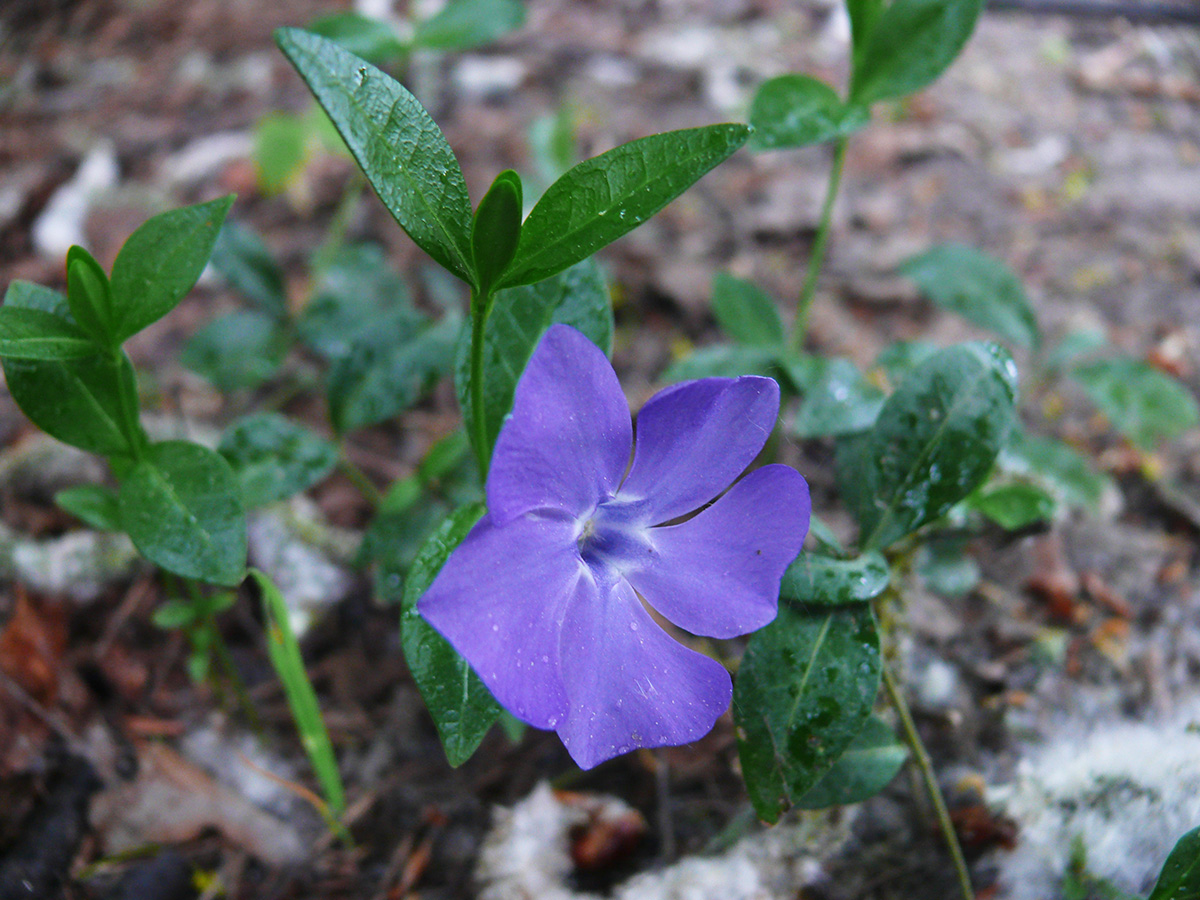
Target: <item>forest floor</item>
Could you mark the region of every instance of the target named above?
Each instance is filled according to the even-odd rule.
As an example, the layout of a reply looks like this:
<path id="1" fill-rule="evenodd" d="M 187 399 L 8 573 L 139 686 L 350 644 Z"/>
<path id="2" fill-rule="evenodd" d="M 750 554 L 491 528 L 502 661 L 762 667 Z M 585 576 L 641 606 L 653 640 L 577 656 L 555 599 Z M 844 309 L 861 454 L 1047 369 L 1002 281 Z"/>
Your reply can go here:
<path id="1" fill-rule="evenodd" d="M 496 808 L 523 800 L 543 781 L 622 798 L 650 824 L 630 852 L 569 876 L 574 889 L 606 892 L 638 870 L 662 870 L 739 828 L 767 840 L 747 819 L 731 721 L 694 746 L 635 754 L 579 774 L 554 735 L 531 731 L 515 745 L 497 729 L 465 766 L 450 769 L 401 656 L 396 609 L 376 603 L 368 575 L 351 575 L 303 644 L 350 794 L 353 849 L 328 838 L 308 803 L 278 783 L 314 784 L 264 652 L 261 625 L 247 596 L 220 623 L 263 722 L 260 741 L 230 699 L 187 677 L 185 640 L 150 623 L 165 586 L 141 567 L 89 590 L 24 582 L 6 560 L 0 573 L 0 870 L 31 859 L 50 873 L 46 896 L 224 896 L 232 898 L 471 898 L 479 889 L 477 860 Z M 868 365 L 887 342 L 920 337 L 943 345 L 978 333 L 925 300 L 895 270 L 908 255 L 947 240 L 974 245 L 1005 261 L 1021 276 L 1048 339 L 1086 327 L 1200 387 L 1200 32 L 1190 27 L 988 12 L 962 56 L 942 80 L 903 104 L 885 105 L 852 141 L 810 329 L 809 349 Z M 1076 740 L 1080 754 L 1130 722 L 1163 723 L 1162 741 L 1183 740 L 1200 691 L 1200 433 L 1189 433 L 1149 456 L 1133 452 L 1070 386 L 1029 384 L 1021 415 L 1030 428 L 1085 448 L 1116 485 L 1100 508 L 1015 537 L 990 533 L 972 545 L 984 577 L 965 597 L 938 597 L 913 577 L 890 638 L 983 897 L 1051 896 L 1075 833 L 1003 801 L 1056 738 Z M 232 217 L 256 227 L 285 266 L 291 296 L 304 298 L 307 259 L 322 242 L 354 167 L 345 157 L 318 154 L 286 192 L 261 191 L 252 160 L 252 134 L 264 115 L 309 107 L 307 90 L 271 41 L 273 27 L 303 24 L 335 7 L 317 0 L 253 3 L 234 0 L 7 0 L 0 12 L 0 286 L 18 278 L 62 288 L 64 241 L 84 243 L 108 266 L 125 236 L 152 212 L 237 191 Z M 474 199 L 502 168 L 534 173 L 529 127 L 568 103 L 581 157 L 652 132 L 743 118 L 753 88 L 765 78 L 795 70 L 844 83 L 845 28 L 824 0 L 530 0 L 525 27 L 480 50 L 417 59 L 412 84 L 456 149 Z M 707 301 L 716 270 L 755 280 L 792 311 L 821 209 L 831 152 L 820 148 L 736 156 L 601 257 L 618 299 L 614 364 L 636 409 L 674 358 L 717 337 Z M 880 797 L 855 811 L 803 823 L 820 835 L 765 897 L 941 899 L 955 895 L 953 872 L 922 797 L 903 775 Z M 79 458 L 48 449 L 6 394 L 0 392 L 0 515 L 8 540 L 55 541 L 82 528 L 48 499 L 55 486 L 104 476 Z M 236 299 L 211 278 L 129 347 L 165 417 L 216 428 L 263 397 L 218 394 L 177 363 L 180 342 Z M 453 389 L 446 384 L 395 423 L 351 435 L 356 462 L 381 486 L 410 473 L 429 445 L 456 425 Z M 369 195 L 350 210 L 348 238 L 378 243 L 431 310 L 428 262 Z M 86 160 L 107 176 L 89 201 L 79 237 L 39 228 L 49 201 Z M 853 528 L 836 504 L 831 445 L 817 441 L 788 451 L 812 485 L 815 509 L 842 534 Z M 322 517 L 353 539 L 371 512 L 350 481 L 338 474 L 310 492 Z M 1117 872 L 1116 857 L 1166 855 L 1127 836 L 1090 849 L 1089 869 Z M 328 434 L 321 403 L 299 395 L 284 410 Z M 1165 775 L 1163 806 L 1189 788 Z M 158 886 L 120 895 L 140 870 Z"/>

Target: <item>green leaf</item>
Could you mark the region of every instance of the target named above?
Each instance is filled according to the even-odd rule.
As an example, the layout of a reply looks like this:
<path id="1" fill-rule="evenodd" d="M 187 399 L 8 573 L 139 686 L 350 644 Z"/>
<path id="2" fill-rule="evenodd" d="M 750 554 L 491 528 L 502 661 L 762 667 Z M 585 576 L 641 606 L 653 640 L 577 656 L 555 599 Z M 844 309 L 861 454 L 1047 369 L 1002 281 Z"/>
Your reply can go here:
<path id="1" fill-rule="evenodd" d="M 115 338 L 123 341 L 171 311 L 196 282 L 209 260 L 223 221 L 235 197 L 230 195 L 210 202 L 168 211 L 151 218 L 134 231 L 122 247 L 113 265 L 111 280 Z"/>
<path id="2" fill-rule="evenodd" d="M 217 450 L 231 465 L 240 484 L 243 504 L 248 508 L 261 506 L 281 500 L 308 489 L 325 478 L 337 464 L 338 452 L 333 445 L 307 429 L 277 413 L 266 412 L 247 416 L 228 426 L 221 439 Z"/>
<path id="3" fill-rule="evenodd" d="M 3 308 L 36 310 L 51 314 L 74 323 L 66 297 L 60 292 L 35 283 L 19 280 L 13 280 L 6 290 Z"/>
<path id="4" fill-rule="evenodd" d="M 1129 358 L 1113 358 L 1075 366 L 1070 374 L 1080 382 L 1091 399 L 1109 419 L 1115 428 L 1142 450 L 1152 450 L 1161 442 L 1175 437 L 1200 423 L 1200 409 L 1194 396 L 1176 380 L 1141 360 Z"/>
<path id="5" fill-rule="evenodd" d="M 255 126 L 254 137 L 254 157 L 258 186 L 263 194 L 270 196 L 283 192 L 300 173 L 309 153 L 310 124 L 304 117 L 284 112 L 270 112 L 259 119 Z"/>
<path id="6" fill-rule="evenodd" d="M 140 552 L 155 564 L 178 575 L 223 585 L 237 585 L 244 576 L 247 547 L 246 527 L 239 483 L 226 460 L 214 451 L 182 440 L 152 444 L 127 476 L 119 492 L 120 523 Z"/>
<path id="7" fill-rule="evenodd" d="M 486 296 L 512 260 L 516 251 L 520 234 L 523 208 L 521 179 L 514 170 L 505 170 L 498 175 L 477 208 L 472 227 L 472 252 L 481 294 Z"/>
<path id="8" fill-rule="evenodd" d="M 884 0 L 846 0 L 846 4 L 851 28 L 851 38 L 855 61 L 857 61 L 868 40 L 880 13 L 884 6 Z"/>
<path id="9" fill-rule="evenodd" d="M 599 267 L 588 259 L 543 282 L 502 291 L 497 295 L 484 331 L 483 389 L 482 393 L 487 436 L 487 448 L 474 448 L 477 455 L 484 451 L 489 458 L 502 423 L 510 411 L 517 382 L 542 335 L 553 323 L 569 324 L 583 333 L 606 353 L 611 351 L 613 322 L 608 290 Z M 458 349 L 456 369 L 456 389 L 464 421 L 473 422 L 474 399 L 469 391 L 470 373 L 469 345 L 466 334 Z"/>
<path id="10" fill-rule="evenodd" d="M 782 579 L 780 594 L 782 599 L 813 605 L 843 605 L 869 601 L 884 591 L 890 580 L 890 572 L 886 559 L 878 552 L 869 552 L 856 559 L 841 560 L 805 552 L 789 565 Z"/>
<path id="11" fill-rule="evenodd" d="M 100 485 L 88 484 L 64 489 L 55 493 L 54 500 L 59 507 L 82 521 L 91 527 L 103 531 L 120 531 L 121 527 L 117 497 L 114 492 Z"/>
<path id="12" fill-rule="evenodd" d="M 979 491 L 968 498 L 971 506 L 1006 530 L 1018 530 L 1039 521 L 1047 521 L 1053 518 L 1056 506 L 1054 498 L 1039 487 L 1027 483 L 1017 482 Z"/>
<path id="13" fill-rule="evenodd" d="M 241 310 L 217 318 L 192 335 L 180 350 L 179 358 L 182 365 L 199 375 L 223 392 L 256 387 L 271 378 L 277 371 L 287 351 L 287 336 L 275 319 L 261 312 Z"/>
<path id="14" fill-rule="evenodd" d="M 379 66 L 408 54 L 408 47 L 400 41 L 392 27 L 386 23 L 354 12 L 340 12 L 320 17 L 308 24 L 307 30 L 335 42 L 349 52 Z"/>
<path id="15" fill-rule="evenodd" d="M 1000 346 L 983 343 L 966 343 L 938 352 L 911 372 L 884 405 L 872 430 L 840 440 L 837 455 L 838 480 L 845 500 L 861 525 L 864 548 L 886 547 L 940 515 L 971 492 L 985 478 L 1012 428 L 1016 391 L 1016 370 L 1010 356 Z"/>
<path id="16" fill-rule="evenodd" d="M 1083 357 L 1108 346 L 1108 338 L 1102 329 L 1081 328 L 1067 333 L 1062 339 L 1047 355 L 1044 366 L 1051 371 L 1061 371 L 1074 362 L 1078 362 Z"/>
<path id="17" fill-rule="evenodd" d="M 126 410 L 121 395 L 136 396 L 133 368 L 124 352 L 116 357 L 105 353 L 71 360 L 33 360 L 3 359 L 3 368 L 8 389 L 15 402 L 30 420 L 49 435 L 65 443 L 102 456 L 131 456 L 143 439 L 136 417 L 136 410 Z"/>
<path id="18" fill-rule="evenodd" d="M 307 345 L 327 359 L 334 360 L 346 355 L 357 340 L 378 331 L 380 321 L 386 319 L 389 328 L 397 329 L 397 342 L 429 322 L 427 317 L 413 308 L 407 283 L 392 270 L 379 247 L 372 244 L 360 244 L 343 248 L 332 260 L 321 276 L 316 291 L 299 318 L 298 327 L 301 338 Z"/>
<path id="19" fill-rule="evenodd" d="M 108 276 L 98 262 L 82 247 L 72 246 L 67 253 L 68 303 L 74 320 L 100 348 L 111 348 L 120 342 L 114 340 L 114 309 Z"/>
<path id="20" fill-rule="evenodd" d="M 450 0 L 437 14 L 417 24 L 413 39 L 414 45 L 437 50 L 460 50 L 487 44 L 520 27 L 525 22 L 525 7 L 521 0 Z"/>
<path id="21" fill-rule="evenodd" d="M 1193 900 L 1200 895 L 1200 828 L 1196 828 L 1182 836 L 1166 860 L 1156 883 L 1147 900 Z"/>
<path id="22" fill-rule="evenodd" d="M 831 87 L 822 81 L 803 74 L 788 74 L 771 79 L 760 86 L 751 104 L 749 119 L 755 131 L 748 146 L 758 151 L 782 148 L 800 147 L 846 136 L 868 124 L 871 115 L 865 106 L 844 104 Z"/>
<path id="23" fill-rule="evenodd" d="M 734 685 L 733 704 L 741 764 L 749 796 L 759 817 L 771 823 L 815 786 L 850 745 L 871 713 L 881 677 L 879 639 L 869 604 L 819 609 L 795 607 L 784 601 L 774 622 L 752 635 Z"/>
<path id="24" fill-rule="evenodd" d="M 1032 436 L 1017 426 L 1013 431 L 999 459 L 999 465 L 1004 471 L 1036 479 L 1063 497 L 1069 503 L 1083 507 L 1096 507 L 1109 481 L 1107 477 L 1095 472 L 1088 458 L 1060 440 Z"/>
<path id="25" fill-rule="evenodd" d="M 926 341 L 898 341 L 886 346 L 875 359 L 873 366 L 883 370 L 892 384 L 897 384 L 912 371 L 940 351 L 938 346 Z"/>
<path id="26" fill-rule="evenodd" d="M 457 314 L 448 314 L 441 321 L 398 340 L 398 331 L 387 319 L 373 332 L 360 337 L 344 356 L 335 361 L 329 372 L 327 386 L 330 420 L 338 433 L 379 423 L 396 415 L 418 400 L 438 378 L 453 371 L 456 346 L 461 328 L 461 320 Z"/>
<path id="27" fill-rule="evenodd" d="M 226 280 L 234 290 L 253 302 L 259 310 L 281 321 L 287 319 L 287 304 L 282 270 L 269 249 L 258 234 L 249 228 L 232 221 L 226 221 L 220 230 L 211 258 L 212 265 Z"/>
<path id="28" fill-rule="evenodd" d="M 861 48 L 855 46 L 850 102 L 865 105 L 878 101 L 905 96 L 931 83 L 954 61 L 970 37 L 983 6 L 983 0 L 895 0 L 880 12 L 860 0 L 860 19 L 869 30 Z"/>
<path id="29" fill-rule="evenodd" d="M 413 241 L 444 267 L 469 284 L 475 283 L 470 244 L 472 215 L 466 186 L 460 166 L 440 129 L 414 96 L 391 77 L 328 40 L 298 29 L 288 28 L 276 30 L 276 42 L 301 75 L 332 120 L 385 206 Z"/>
<path id="30" fill-rule="evenodd" d="M 251 569 L 249 573 L 257 584 L 262 597 L 269 658 L 283 685 L 288 704 L 300 735 L 302 744 L 317 776 L 330 814 L 335 819 L 345 811 L 345 795 L 331 741 L 322 717 L 315 692 L 306 672 L 300 648 L 290 623 L 288 606 L 280 592 L 266 575 Z"/>
<path id="31" fill-rule="evenodd" d="M 779 349 L 770 347 L 727 344 L 716 344 L 695 350 L 687 356 L 670 365 L 661 377 L 664 382 L 675 382 L 710 377 L 736 377 L 742 375 L 759 375 L 773 377 L 779 375 Z"/>
<path id="32" fill-rule="evenodd" d="M 784 329 L 775 303 L 767 293 L 752 283 L 723 272 L 716 272 L 712 282 L 712 306 L 715 317 L 724 332 L 742 345 L 780 347 L 784 344 Z"/>
<path id="33" fill-rule="evenodd" d="M 172 599 L 164 602 L 155 609 L 152 615 L 152 621 L 158 627 L 165 630 L 170 630 L 182 628 L 192 625 L 197 620 L 197 610 L 191 602 L 179 599 Z"/>
<path id="34" fill-rule="evenodd" d="M 866 379 L 851 360 L 839 357 L 827 360 L 824 374 L 804 395 L 803 400 L 792 423 L 792 431 L 797 436 L 807 438 L 842 435 L 866 430 L 874 424 L 885 401 L 884 391 Z"/>
<path id="35" fill-rule="evenodd" d="M 938 595 L 949 598 L 961 597 L 976 588 L 980 581 L 981 575 L 978 563 L 968 552 L 967 541 L 964 537 L 949 534 L 933 536 L 919 547 L 915 561 L 916 571 L 929 589 Z"/>
<path id="36" fill-rule="evenodd" d="M 879 793 L 891 782 L 907 760 L 908 748 L 897 739 L 892 729 L 875 715 L 871 715 L 859 733 L 829 771 L 807 792 L 794 803 L 800 809 L 816 809 L 862 802 Z"/>
<path id="37" fill-rule="evenodd" d="M 433 581 L 449 556 L 485 512 L 483 504 L 471 504 L 457 509 L 428 539 L 411 568 L 404 593 L 401 620 L 401 636 L 404 653 L 413 677 L 432 716 L 450 764 L 457 766 L 468 760 L 500 713 L 500 707 L 466 661 L 417 612 L 417 601 Z"/>
<path id="38" fill-rule="evenodd" d="M 4 305 L 0 310 L 0 357 L 20 359 L 63 360 L 83 357 L 95 354 L 98 348 L 89 335 L 72 322 L 46 311 Z"/>
<path id="39" fill-rule="evenodd" d="M 748 138 L 751 130 L 744 125 L 724 124 L 658 134 L 632 141 L 578 164 L 547 189 L 528 216 L 522 229 L 516 257 L 501 283 L 503 287 L 539 282 L 586 258 L 649 219 L 711 169 L 734 153 Z"/>
<path id="40" fill-rule="evenodd" d="M 915 281 L 922 292 L 937 304 L 1023 347 L 1036 349 L 1040 342 L 1040 335 L 1034 313 L 1018 276 L 1005 264 L 971 247 L 957 244 L 947 244 L 935 247 L 902 263 L 900 272 Z"/>

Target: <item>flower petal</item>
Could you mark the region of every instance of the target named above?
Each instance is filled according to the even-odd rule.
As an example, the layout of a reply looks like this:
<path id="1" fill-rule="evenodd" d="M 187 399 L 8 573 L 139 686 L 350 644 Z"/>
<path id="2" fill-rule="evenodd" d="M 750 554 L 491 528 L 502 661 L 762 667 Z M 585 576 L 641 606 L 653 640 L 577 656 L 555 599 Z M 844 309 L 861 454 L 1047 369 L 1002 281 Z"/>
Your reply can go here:
<path id="1" fill-rule="evenodd" d="M 659 392 L 647 402 L 638 415 L 635 454 L 630 471 L 618 494 L 625 501 L 643 500 L 646 509 L 639 512 L 649 524 L 658 524 L 692 511 L 716 497 L 753 461 L 773 430 L 779 407 L 779 387 L 771 378 L 748 376 L 736 378 L 709 378 L 679 384 Z"/>
<path id="2" fill-rule="evenodd" d="M 517 717 L 539 728 L 553 728 L 565 715 L 567 699 L 559 674 L 559 645 L 565 607 L 574 594 L 582 569 L 574 542 L 574 523 L 562 519 L 527 515 L 500 527 L 485 516 L 451 555 L 418 604 L 418 611 L 471 665 L 498 701 Z"/>
<path id="3" fill-rule="evenodd" d="M 730 703 L 732 681 L 722 665 L 683 646 L 664 632 L 648 614 L 626 582 L 616 577 L 606 582 L 586 577 L 580 579 L 577 595 L 568 608 L 562 631 L 561 674 L 569 702 L 568 718 L 556 728 L 571 757 L 584 769 L 636 748 L 688 743 L 706 734 Z"/>
<path id="4" fill-rule="evenodd" d="M 552 325 L 541 339 L 517 385 L 512 413 L 499 432 L 487 481 L 487 498 L 490 517 L 499 526 L 531 510 L 553 508 L 578 518 L 615 491 L 628 465 L 632 436 L 629 408 L 616 375 L 604 353 L 580 332 L 566 325 Z"/>
<path id="5" fill-rule="evenodd" d="M 808 530 L 811 507 L 807 483 L 792 467 L 771 464 L 751 472 L 711 506 L 680 525 L 652 528 L 648 532 L 653 554 L 637 557 L 632 568 L 623 569 L 626 578 L 650 605 L 671 622 L 695 634 L 723 638 L 749 633 L 769 623 L 776 615 L 780 583 L 785 569 L 798 555 Z"/>

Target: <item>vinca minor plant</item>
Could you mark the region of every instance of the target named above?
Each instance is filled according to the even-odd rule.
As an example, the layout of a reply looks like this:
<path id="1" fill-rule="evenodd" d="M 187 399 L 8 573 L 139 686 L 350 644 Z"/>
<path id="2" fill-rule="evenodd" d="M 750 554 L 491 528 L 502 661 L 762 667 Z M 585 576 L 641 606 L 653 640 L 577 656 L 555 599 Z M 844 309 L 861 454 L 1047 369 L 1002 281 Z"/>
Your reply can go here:
<path id="1" fill-rule="evenodd" d="M 282 28 L 275 37 L 399 227 L 470 294 L 467 306 L 434 320 L 409 305 L 404 287 L 372 248 L 340 246 L 319 264 L 309 305 L 296 316 L 284 297 L 282 270 L 252 232 L 224 223 L 231 197 L 154 216 L 126 241 L 109 274 L 81 247 L 67 254 L 67 296 L 23 281 L 9 284 L 0 313 L 0 356 L 14 401 L 47 434 L 105 458 L 118 489 L 84 485 L 58 495 L 61 505 L 95 527 L 127 532 L 140 552 L 181 585 L 160 620 L 187 629 L 197 653 L 222 653 L 213 620 L 248 574 L 263 600 L 267 645 L 323 791 L 323 810 L 337 830 L 346 795 L 281 595 L 263 574 L 246 571 L 246 510 L 308 489 L 341 464 L 376 510 L 362 556 L 378 568 L 381 599 L 399 601 L 402 649 L 453 766 L 468 760 L 497 721 L 554 730 L 583 769 L 636 748 L 681 744 L 702 737 L 731 706 L 749 803 L 769 823 L 789 810 L 859 802 L 884 788 L 912 755 L 938 811 L 965 897 L 972 887 L 927 756 L 885 657 L 879 612 L 893 613 L 910 560 L 948 524 L 982 515 L 1015 528 L 1095 490 L 1080 459 L 1023 433 L 1017 423 L 1018 376 L 1008 345 L 1037 350 L 1041 337 L 1019 284 L 1006 268 L 968 248 L 935 248 L 903 269 L 930 298 L 996 333 L 1002 341 L 890 347 L 870 378 L 847 360 L 817 358 L 805 350 L 806 328 L 849 136 L 869 122 L 873 104 L 903 97 L 933 81 L 956 57 L 973 31 L 983 0 L 847 0 L 852 34 L 851 81 L 845 98 L 809 76 L 785 75 L 759 90 L 747 124 L 725 123 L 643 137 L 576 164 L 551 183 L 526 215 L 521 177 L 503 170 L 473 207 L 459 162 L 436 123 L 406 87 L 336 41 L 380 36 L 354 19 L 325 23 L 324 32 Z M 610 297 L 591 255 L 634 229 L 747 143 L 756 150 L 834 141 L 829 191 L 790 336 L 772 300 L 753 284 L 720 274 L 714 284 L 714 314 L 734 341 L 681 361 L 634 419 L 608 357 L 614 332 Z M 141 421 L 135 373 L 122 343 L 169 312 L 193 285 L 216 247 L 214 265 L 255 307 L 191 346 L 191 363 L 223 388 L 236 391 L 274 377 L 297 337 L 324 363 L 331 443 L 270 410 L 233 422 L 215 450 L 190 441 L 153 439 Z M 398 415 L 442 374 L 453 372 L 463 429 L 437 443 L 414 474 L 380 490 L 347 462 L 344 434 Z M 1046 354 L 1044 374 L 1069 370 L 1137 443 L 1147 445 L 1195 418 L 1195 407 L 1132 361 L 1077 359 L 1065 351 Z M 845 547 L 813 513 L 803 474 L 771 460 L 782 409 L 785 438 L 834 438 L 839 493 L 858 524 L 857 541 Z M 1194 895 L 1200 854 L 1192 831 L 1168 858 L 1153 900 Z M 263 368 L 252 372 L 225 362 L 231 340 Z M 881 686 L 905 737 L 900 741 L 879 708 Z M 1154 402 L 1130 396 L 1153 382 Z M 1174 402 L 1173 425 L 1153 412 Z"/>

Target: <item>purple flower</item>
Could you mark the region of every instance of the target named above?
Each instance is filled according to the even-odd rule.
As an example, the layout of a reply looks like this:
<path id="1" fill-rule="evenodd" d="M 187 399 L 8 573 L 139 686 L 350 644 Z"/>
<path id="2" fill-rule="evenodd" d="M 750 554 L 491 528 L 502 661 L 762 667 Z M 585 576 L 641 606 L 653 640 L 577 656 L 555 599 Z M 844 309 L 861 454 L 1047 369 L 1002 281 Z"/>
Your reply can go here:
<path id="1" fill-rule="evenodd" d="M 629 410 L 619 382 L 605 355 L 578 330 L 555 324 L 543 336 L 518 383 L 511 415 L 499 433 L 486 486 L 488 513 L 453 552 L 420 602 L 419 611 L 469 662 L 503 707 L 534 727 L 556 730 L 573 759 L 584 769 L 637 747 L 683 744 L 705 735 L 730 703 L 731 678 L 721 664 L 680 644 L 657 623 L 651 612 L 689 632 L 721 639 L 746 634 L 767 624 L 776 616 L 781 574 L 799 552 L 808 528 L 810 504 L 806 482 L 793 468 L 767 465 L 741 479 L 712 505 L 678 524 L 667 524 L 710 503 L 751 463 L 766 442 L 778 414 L 779 391 L 775 381 L 764 377 L 711 378 L 673 385 L 648 400 L 638 417 L 635 452 Z"/>

